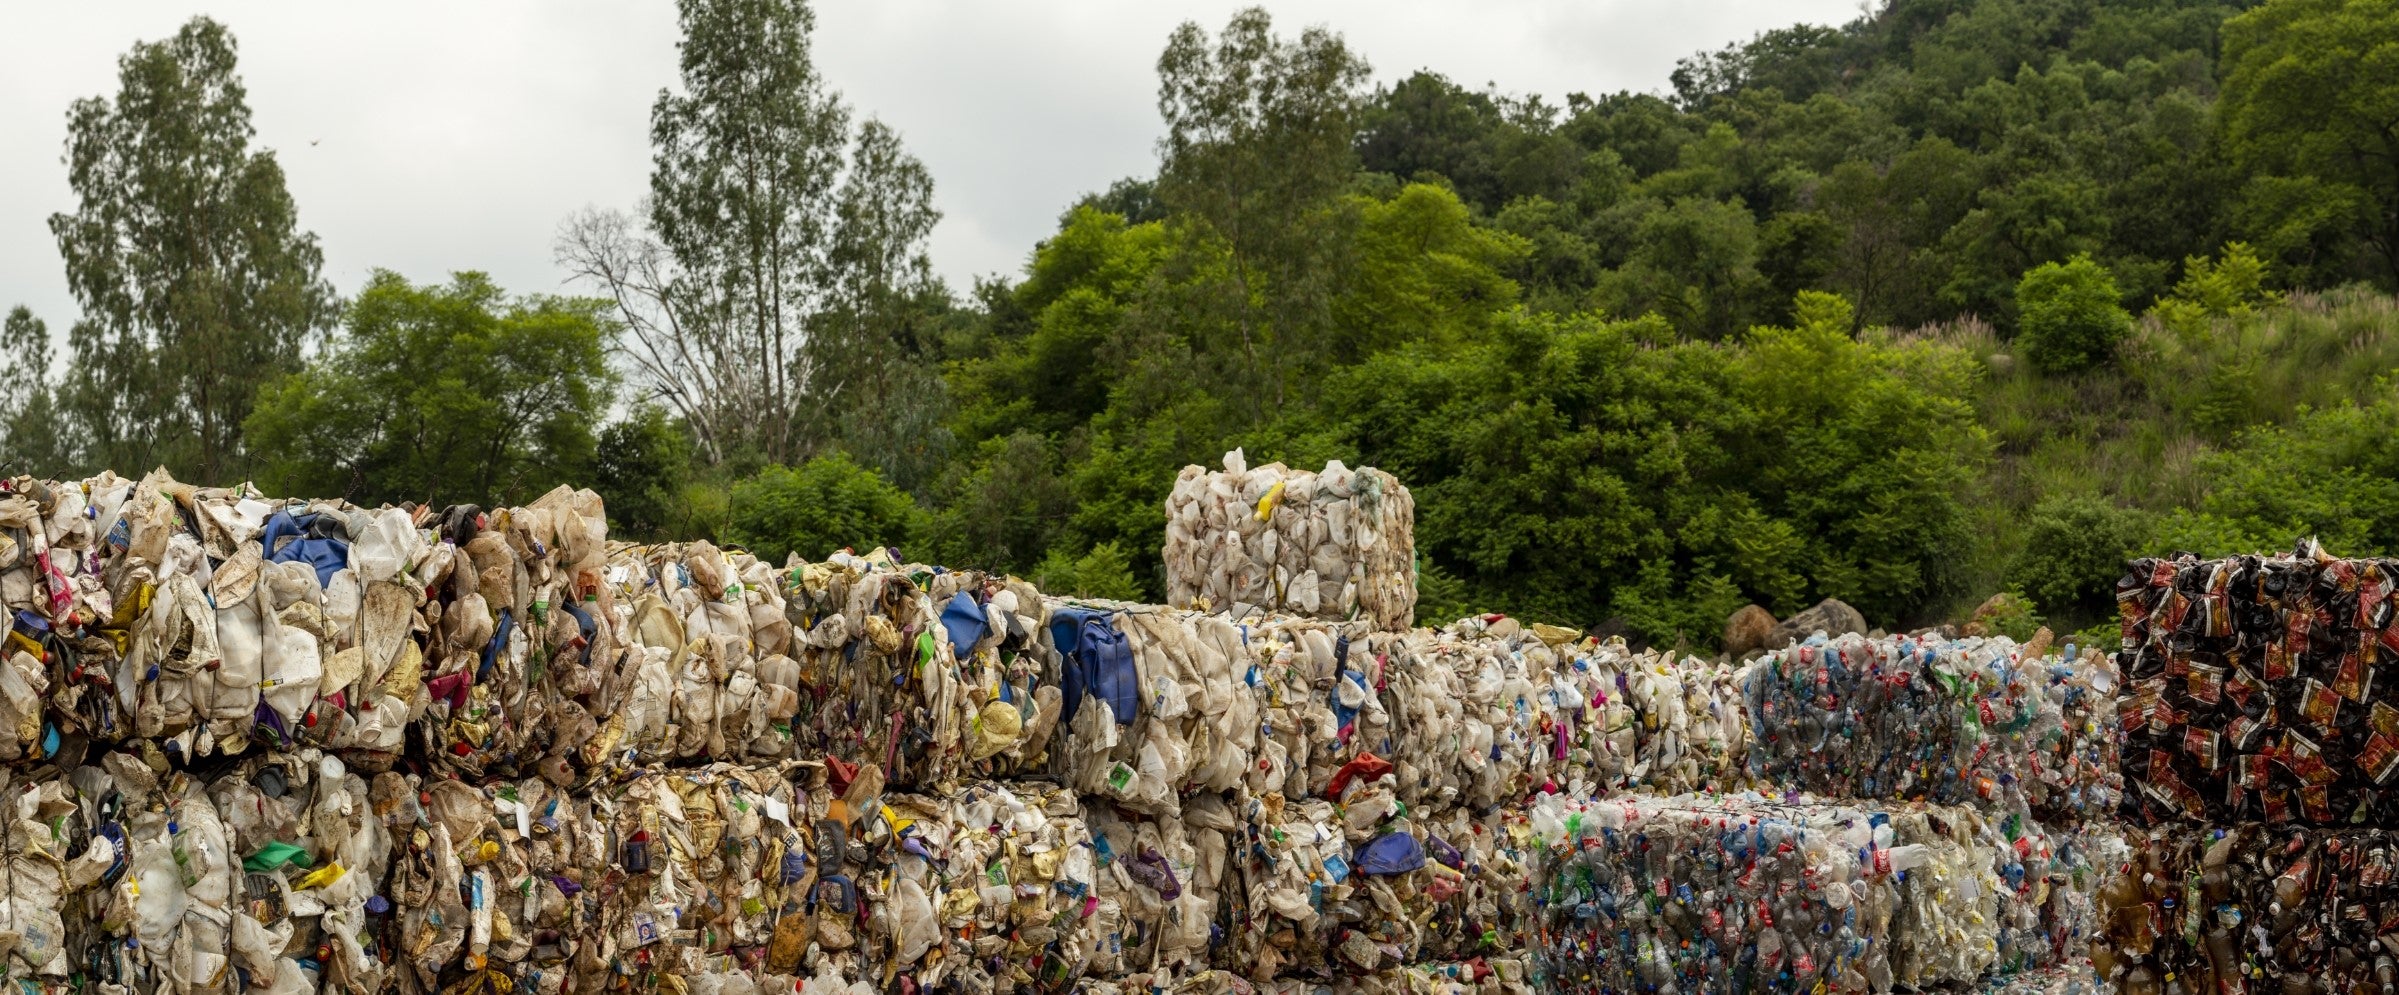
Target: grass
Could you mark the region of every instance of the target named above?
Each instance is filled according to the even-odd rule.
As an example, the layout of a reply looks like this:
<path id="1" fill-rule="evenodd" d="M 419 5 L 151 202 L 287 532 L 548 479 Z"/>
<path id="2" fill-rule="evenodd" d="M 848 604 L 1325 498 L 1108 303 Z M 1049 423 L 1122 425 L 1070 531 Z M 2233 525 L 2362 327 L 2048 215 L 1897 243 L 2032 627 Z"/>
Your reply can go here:
<path id="1" fill-rule="evenodd" d="M 2248 316 L 2217 317 L 2177 331 L 2152 316 L 2140 319 L 2113 367 L 2064 376 L 2042 374 L 2016 356 L 1988 324 L 1971 319 L 1888 335 L 1899 341 L 1918 341 L 1960 349 L 1981 360 L 1985 371 L 1974 398 L 1980 420 L 1991 435 L 1995 454 L 1968 506 L 1977 525 L 1978 547 L 1966 573 L 1966 591 L 1944 613 L 1963 614 L 1990 592 L 2006 589 L 2007 570 L 2022 545 L 2027 513 L 2047 497 L 2087 494 L 2154 515 L 2198 507 L 2207 499 L 2211 483 L 2199 470 L 2200 457 L 2231 444 L 2245 429 L 2287 422 L 2306 408 L 2336 405 L 2378 389 L 2399 367 L 2399 298 L 2362 287 L 2298 295 Z M 2060 620 L 2079 626 L 2095 620 L 2069 617 Z"/>

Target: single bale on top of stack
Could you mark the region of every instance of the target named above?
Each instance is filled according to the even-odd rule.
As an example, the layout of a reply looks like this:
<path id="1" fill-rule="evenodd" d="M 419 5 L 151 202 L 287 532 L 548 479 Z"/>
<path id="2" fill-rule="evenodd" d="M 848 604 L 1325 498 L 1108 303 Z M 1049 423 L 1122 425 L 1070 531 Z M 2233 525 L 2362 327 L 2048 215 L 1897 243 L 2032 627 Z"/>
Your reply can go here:
<path id="1" fill-rule="evenodd" d="M 1353 470 L 1334 460 L 1320 472 L 1294 471 L 1278 463 L 1250 469 L 1241 450 L 1225 455 L 1221 473 L 1187 465 L 1167 500 L 1167 532 L 1164 554 L 1169 603 L 1225 611 L 1244 606 L 1317 618 L 1362 619 L 1385 631 L 1403 630 L 1413 625 L 1416 596 L 1412 495 L 1394 476 L 1372 468 Z"/>

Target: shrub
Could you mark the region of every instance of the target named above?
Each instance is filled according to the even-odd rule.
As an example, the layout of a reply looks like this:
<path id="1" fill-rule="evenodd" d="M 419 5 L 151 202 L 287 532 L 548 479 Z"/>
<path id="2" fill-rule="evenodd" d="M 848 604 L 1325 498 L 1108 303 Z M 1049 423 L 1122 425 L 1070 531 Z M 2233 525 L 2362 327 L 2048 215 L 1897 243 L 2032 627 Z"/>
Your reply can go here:
<path id="1" fill-rule="evenodd" d="M 2046 373 L 2072 372 L 2100 365 L 2112 359 L 2119 342 L 2130 332 L 2131 316 L 2123 309 L 2113 276 L 2086 255 L 2078 255 L 2063 263 L 2050 262 L 2025 273 L 2017 287 L 2017 301 L 2021 318 L 2020 331 L 2028 358 Z"/>
<path id="2" fill-rule="evenodd" d="M 1079 557 L 1071 557 L 1060 549 L 1052 549 L 1036 569 L 1033 581 L 1045 594 L 1083 598 L 1128 601 L 1139 600 L 1142 593 L 1127 557 L 1116 542 L 1103 542 Z"/>
<path id="3" fill-rule="evenodd" d="M 2006 574 L 2009 584 L 2025 593 L 2033 602 L 2075 620 L 2098 618 L 2110 612 L 2115 581 L 2125 572 L 2125 564 L 2145 539 L 2147 530 L 2141 514 L 2096 497 L 2066 496 L 2046 499 L 2033 508 L 2020 552 Z"/>
<path id="4" fill-rule="evenodd" d="M 771 563 L 782 563 L 789 554 L 797 553 L 806 558 L 821 558 L 838 549 L 902 544 L 916 533 L 919 510 L 912 498 L 842 452 L 837 451 L 814 458 L 797 468 L 772 466 L 733 486 L 725 537 Z"/>

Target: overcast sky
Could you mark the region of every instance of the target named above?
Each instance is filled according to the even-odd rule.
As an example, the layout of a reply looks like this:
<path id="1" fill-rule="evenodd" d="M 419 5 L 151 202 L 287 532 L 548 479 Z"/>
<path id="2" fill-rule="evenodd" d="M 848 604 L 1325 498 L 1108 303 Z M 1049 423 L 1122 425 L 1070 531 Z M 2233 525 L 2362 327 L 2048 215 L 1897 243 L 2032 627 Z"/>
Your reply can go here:
<path id="1" fill-rule="evenodd" d="M 484 269 L 513 291 L 562 290 L 550 247 L 559 220 L 584 205 L 631 207 L 647 186 L 647 111 L 658 90 L 675 82 L 675 17 L 671 0 L 418 0 L 405 4 L 295 3 L 260 0 L 114 0 L 104 3 L 11 3 L 0 9 L 0 307 L 26 302 L 61 333 L 76 313 L 45 218 L 74 207 L 61 162 L 66 107 L 74 98 L 115 93 L 115 59 L 135 41 L 164 38 L 195 13 L 214 15 L 236 34 L 259 143 L 278 152 L 304 227 L 321 237 L 328 277 L 347 295 L 377 266 L 428 282 L 457 269 Z M 1215 31 L 1246 1 L 1195 0 L 818 0 L 817 63 L 856 111 L 891 122 L 932 172 L 943 220 L 930 245 L 936 269 L 961 291 L 978 275 L 1016 272 L 1067 203 L 1120 177 L 1152 172 L 1156 134 L 1154 59 L 1173 25 L 1192 19 Z M 1385 82 L 1426 67 L 1466 84 L 1561 98 L 1568 92 L 1661 91 L 1676 58 L 1794 22 L 1841 23 L 1860 13 L 1859 0 L 1267 0 L 1281 33 L 1318 23 L 1342 32 Z"/>

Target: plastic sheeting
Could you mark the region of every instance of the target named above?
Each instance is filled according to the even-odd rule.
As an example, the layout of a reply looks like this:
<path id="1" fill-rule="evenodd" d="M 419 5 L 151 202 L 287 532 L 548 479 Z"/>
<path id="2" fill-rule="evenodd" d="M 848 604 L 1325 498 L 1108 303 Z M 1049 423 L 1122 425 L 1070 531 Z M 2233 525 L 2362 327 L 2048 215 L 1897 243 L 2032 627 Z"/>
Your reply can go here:
<path id="1" fill-rule="evenodd" d="M 1353 471 L 1336 460 L 1319 472 L 1294 471 L 1278 463 L 1250 469 L 1241 450 L 1226 453 L 1220 473 L 1187 465 L 1167 499 L 1164 557 L 1169 603 L 1240 612 L 1254 607 L 1303 616 L 1366 620 L 1378 629 L 1397 631 L 1413 625 L 1416 595 L 1413 498 L 1394 476 L 1369 467 Z"/>
<path id="2" fill-rule="evenodd" d="M 2005 637 L 1944 639 L 1936 634 L 1871 638 L 1854 634 L 1828 640 L 1820 634 L 1757 659 L 1740 676 L 1757 738 L 1749 752 L 1751 773 L 1761 781 L 1833 797 L 1912 799 L 1987 806 L 2060 823 L 2111 815 L 2122 792 L 2117 760 L 2114 701 L 2117 678 L 2112 664 L 2095 652 L 2026 659 L 2022 647 Z"/>
<path id="3" fill-rule="evenodd" d="M 2247 819 L 2399 825 L 2399 682 L 2374 680 L 2379 660 L 2399 650 L 2399 620 L 2391 597 L 2399 561 L 2333 559 L 2311 544 L 2294 556 L 2138 560 L 2117 587 L 2129 690 L 2122 703 L 2125 775 L 2135 787 L 2124 800 L 2123 818 L 2138 825 L 2178 819 L 2220 825 Z"/>
<path id="4" fill-rule="evenodd" d="M 1955 806 L 1872 807 L 1840 803 L 1787 804 L 1748 794 L 1734 796 L 1614 799 L 1581 805 L 1546 797 L 1532 809 L 1533 832 L 1547 842 L 1534 882 L 1544 916 L 1540 944 L 1549 991 L 1889 991 L 1897 987 L 1971 984 L 1989 976 L 2075 963 L 2094 920 L 2092 896 L 2100 873 L 2122 861 L 2114 837 L 2047 834 Z"/>

